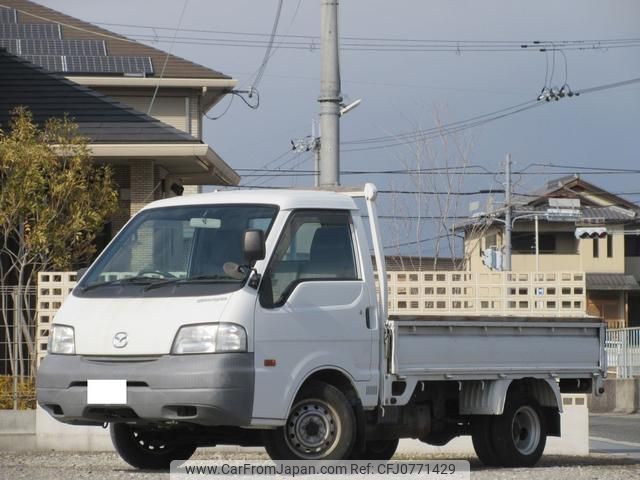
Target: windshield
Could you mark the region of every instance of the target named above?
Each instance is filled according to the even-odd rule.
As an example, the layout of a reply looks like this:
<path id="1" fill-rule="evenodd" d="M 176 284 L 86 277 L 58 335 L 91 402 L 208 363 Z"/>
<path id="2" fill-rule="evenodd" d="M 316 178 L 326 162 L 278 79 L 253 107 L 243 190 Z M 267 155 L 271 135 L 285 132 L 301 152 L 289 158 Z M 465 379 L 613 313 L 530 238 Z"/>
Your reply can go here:
<path id="1" fill-rule="evenodd" d="M 277 213 L 277 207 L 268 205 L 203 205 L 195 206 L 156 208 L 144 211 L 134 218 L 108 247 L 83 278 L 78 288 L 80 294 L 100 291 L 100 295 L 120 295 L 152 294 L 165 284 L 174 288 L 173 294 L 194 294 L 187 286 L 194 285 L 199 291 L 217 289 L 211 285 L 224 284 L 223 290 L 228 291 L 239 288 L 243 282 L 226 274 L 223 265 L 228 262 L 243 264 L 242 244 L 244 230 L 249 229 L 261 229 L 267 233 Z"/>

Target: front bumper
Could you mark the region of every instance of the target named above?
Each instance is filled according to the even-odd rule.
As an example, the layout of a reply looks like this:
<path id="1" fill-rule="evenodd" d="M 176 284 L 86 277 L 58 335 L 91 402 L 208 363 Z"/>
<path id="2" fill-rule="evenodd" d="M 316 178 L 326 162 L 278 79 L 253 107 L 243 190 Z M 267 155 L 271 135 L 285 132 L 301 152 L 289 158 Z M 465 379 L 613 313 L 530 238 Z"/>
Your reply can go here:
<path id="1" fill-rule="evenodd" d="M 204 425 L 246 426 L 250 424 L 253 404 L 254 366 L 253 353 L 223 353 L 219 354 L 185 355 L 165 355 L 157 357 L 93 357 L 74 355 L 49 355 L 44 358 L 38 371 L 36 384 L 38 403 L 56 419 L 65 423 L 91 425 L 122 421 L 145 423 L 176 421 Z M 87 383 L 88 379 L 127 379 L 127 405 L 87 405 Z"/>

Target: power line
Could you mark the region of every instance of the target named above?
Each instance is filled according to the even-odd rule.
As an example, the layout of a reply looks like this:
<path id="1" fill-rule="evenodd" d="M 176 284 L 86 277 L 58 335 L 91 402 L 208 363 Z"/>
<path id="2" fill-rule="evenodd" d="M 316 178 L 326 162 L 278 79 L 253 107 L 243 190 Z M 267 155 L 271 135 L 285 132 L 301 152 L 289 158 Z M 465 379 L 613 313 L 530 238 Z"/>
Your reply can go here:
<path id="1" fill-rule="evenodd" d="M 467 119 L 423 130 L 416 130 L 395 135 L 390 135 L 347 141 L 341 144 L 346 145 L 355 145 L 356 148 L 344 149 L 345 152 L 385 149 L 427 140 L 456 133 L 488 123 L 537 107 L 546 103 L 535 100 L 525 102 Z M 628 80 L 586 88 L 576 92 L 582 95 L 627 86 L 633 84 L 640 83 L 640 76 Z"/>
<path id="2" fill-rule="evenodd" d="M 597 39 L 549 40 L 525 40 L 521 39 L 507 40 L 495 40 L 491 39 L 481 40 L 457 39 L 441 39 L 386 37 L 374 37 L 340 36 L 344 40 L 352 40 L 375 41 L 382 40 L 390 42 L 409 42 L 446 43 L 454 45 L 459 43 L 464 44 L 505 44 L 521 46 L 525 48 L 529 46 L 533 46 L 539 48 L 544 48 L 548 46 L 554 46 L 559 47 L 571 44 L 600 44 L 605 45 L 610 43 L 629 42 L 640 42 L 640 37 Z M 181 29 L 185 32 L 224 34 L 242 36 L 265 37 L 270 37 L 270 33 L 205 29 Z M 175 27 L 165 27 L 154 25 L 131 24 L 123 23 L 91 22 L 96 25 L 113 26 L 157 30 L 164 30 L 173 31 Z M 320 39 L 318 35 L 284 34 L 277 34 L 276 38 Z"/>
<path id="3" fill-rule="evenodd" d="M 363 170 L 361 171 L 341 171 L 341 175 L 411 175 L 424 174 L 424 171 L 416 170 Z M 256 177 L 310 177 L 315 175 L 315 171 L 308 170 L 289 173 L 285 170 L 280 171 L 270 170 L 270 173 L 251 175 L 242 175 L 247 178 Z M 581 172 L 573 171 L 553 172 L 545 171 L 523 172 L 514 171 L 513 175 L 531 176 L 572 175 Z M 613 175 L 640 174 L 640 171 L 628 170 L 630 171 L 614 171 L 582 172 L 583 174 Z M 451 172 L 447 175 L 462 175 L 466 176 L 475 175 L 492 176 L 501 175 L 503 172 L 494 172 L 489 171 L 485 172 Z"/>
<path id="4" fill-rule="evenodd" d="M 522 51 L 589 50 L 636 47 L 640 46 L 640 38 L 583 39 L 554 41 L 546 40 L 476 40 L 454 39 L 431 39 L 342 36 L 344 49 L 378 49 L 384 51 L 445 51 L 452 52 L 475 51 Z M 265 33 L 204 29 L 183 29 L 185 33 L 224 35 L 232 38 L 203 36 L 195 37 L 181 37 L 179 41 L 190 42 L 228 43 L 227 46 L 262 47 L 270 42 L 272 37 L 277 41 L 281 48 L 316 49 L 319 44 L 319 37 L 312 35 L 274 34 Z M 152 41 L 164 40 L 168 36 L 155 34 L 157 30 L 174 31 L 171 27 L 118 23 L 94 22 L 99 25 L 152 30 L 154 35 L 137 34 L 132 36 L 145 37 Z"/>
<path id="5" fill-rule="evenodd" d="M 488 173 L 492 173 L 482 165 L 476 164 L 470 164 L 470 165 L 446 167 L 432 167 L 403 170 L 392 170 L 380 171 L 383 173 L 389 171 L 403 171 L 401 172 L 409 171 L 419 173 L 442 173 L 458 171 L 465 173 L 471 170 L 480 170 Z M 237 171 L 272 171 L 264 167 L 273 162 L 273 161 L 260 168 L 236 168 Z M 315 171 L 309 170 L 304 173 L 312 173 Z M 291 172 L 291 170 L 282 170 L 285 172 Z"/>
<path id="6" fill-rule="evenodd" d="M 377 218 L 385 220 L 441 220 L 468 220 L 472 217 L 466 216 L 447 216 L 444 219 L 443 216 L 431 215 L 420 216 L 414 215 L 378 215 Z M 362 218 L 368 218 L 368 215 L 363 215 Z"/>
<path id="7" fill-rule="evenodd" d="M 491 112 L 471 117 L 467 119 L 446 124 L 428 129 L 421 129 L 399 134 L 374 137 L 342 142 L 343 145 L 357 145 L 373 143 L 379 143 L 389 141 L 409 140 L 432 133 L 463 125 L 473 121 L 485 119 L 500 114 L 510 112 L 519 108 L 531 105 L 536 105 L 538 101 L 532 100 L 531 100 L 504 108 Z"/>
<path id="8" fill-rule="evenodd" d="M 395 244 L 391 245 L 386 245 L 382 248 L 387 249 L 396 248 L 413 245 L 416 245 L 429 242 L 452 237 L 457 237 L 457 235 L 453 233 L 449 233 L 436 236 L 425 238 L 419 240 L 400 243 Z"/>
<path id="9" fill-rule="evenodd" d="M 495 190 L 489 189 L 481 189 L 483 190 L 461 192 L 449 191 L 420 191 L 416 190 L 412 191 L 402 190 L 378 190 L 378 193 L 389 194 L 401 194 L 424 195 L 440 195 L 463 196 L 471 196 L 478 195 L 503 193 L 506 192 L 502 189 Z"/>
<path id="10" fill-rule="evenodd" d="M 261 64 L 257 72 L 254 80 L 251 89 L 256 89 L 259 84 L 266 69 L 268 62 L 271 57 L 271 53 L 274 42 L 277 32 L 277 30 L 281 15 L 283 3 L 283 0 L 279 0 L 276 12 L 276 15 L 273 24 L 271 33 L 263 59 Z"/>
<path id="11" fill-rule="evenodd" d="M 524 45 L 464 45 L 460 42 L 450 45 L 416 45 L 412 44 L 398 45 L 390 45 L 382 43 L 355 43 L 346 41 L 340 46 L 340 50 L 345 51 L 404 53 L 479 53 L 483 52 L 492 53 L 524 52 L 537 53 L 551 51 L 596 51 L 632 48 L 640 47 L 640 41 L 602 44 L 598 42 L 591 44 L 572 44 L 559 48 L 528 48 Z M 177 43 L 187 45 L 193 45 L 250 48 L 263 48 L 268 44 L 264 40 L 199 37 L 178 37 Z M 316 52 L 319 48 L 318 38 L 311 37 L 306 41 L 279 40 L 276 44 L 278 48 Z M 148 34 L 129 34 L 130 38 L 148 42 L 161 43 L 168 41 L 168 37 Z"/>
<path id="12" fill-rule="evenodd" d="M 151 115 L 151 113 L 157 94 L 159 90 L 161 81 L 164 75 L 165 70 L 170 56 L 173 50 L 175 43 L 176 36 L 179 31 L 182 24 L 183 18 L 187 8 L 189 0 L 184 0 L 183 7 L 179 17 L 178 23 L 176 28 L 174 34 L 170 47 L 167 52 L 162 66 L 161 72 L 156 85 L 151 99 L 148 108 L 147 115 Z"/>

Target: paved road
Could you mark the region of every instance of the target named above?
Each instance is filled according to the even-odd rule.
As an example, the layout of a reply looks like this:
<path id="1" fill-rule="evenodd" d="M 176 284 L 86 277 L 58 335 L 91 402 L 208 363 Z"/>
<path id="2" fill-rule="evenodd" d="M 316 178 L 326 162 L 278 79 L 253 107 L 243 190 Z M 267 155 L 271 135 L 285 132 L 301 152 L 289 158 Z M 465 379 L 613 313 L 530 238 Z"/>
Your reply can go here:
<path id="1" fill-rule="evenodd" d="M 600 480 L 623 480 L 640 479 L 640 415 L 592 415 L 590 419 L 592 454 L 588 457 L 567 457 L 545 456 L 534 469 L 485 469 L 474 456 L 470 459 L 473 480 L 513 479 L 532 480 Z M 113 453 L 33 452 L 0 452 L 0 479 L 14 480 L 27 479 L 52 480 L 81 478 L 95 480 L 124 479 L 128 480 L 164 478 L 168 479 L 169 475 L 134 470 Z M 195 459 L 264 459 L 264 455 L 252 453 L 222 453 L 214 449 L 204 449 L 196 452 Z"/>
<path id="2" fill-rule="evenodd" d="M 592 414 L 590 417 L 590 452 L 623 456 L 640 459 L 640 414 L 630 415 L 598 415 Z"/>
<path id="3" fill-rule="evenodd" d="M 31 452 L 23 453 L 0 452 L 0 479 L 13 480 L 68 480 L 75 479 L 98 480 L 150 480 L 158 478 L 169 480 L 169 474 L 135 470 L 125 463 L 114 453 Z M 522 480 L 627 480 L 640 479 L 640 460 L 617 456 L 597 454 L 587 457 L 544 457 L 535 468 L 521 469 L 489 469 L 480 465 L 476 458 L 468 458 L 471 464 L 471 480 L 517 479 Z M 222 459 L 244 460 L 255 459 L 266 459 L 266 456 L 257 454 L 221 454 L 212 450 L 197 452 L 193 459 L 205 460 Z M 429 456 L 430 459 L 451 458 L 451 456 Z"/>

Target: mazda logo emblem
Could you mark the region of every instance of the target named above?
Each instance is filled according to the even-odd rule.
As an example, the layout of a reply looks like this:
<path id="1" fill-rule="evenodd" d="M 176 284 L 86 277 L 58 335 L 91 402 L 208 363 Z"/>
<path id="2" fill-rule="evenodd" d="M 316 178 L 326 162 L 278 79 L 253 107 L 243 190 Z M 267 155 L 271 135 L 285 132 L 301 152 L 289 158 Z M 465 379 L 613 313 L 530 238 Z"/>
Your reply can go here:
<path id="1" fill-rule="evenodd" d="M 127 346 L 128 342 L 128 336 L 126 332 L 119 332 L 114 335 L 112 343 L 115 348 L 123 348 Z"/>

